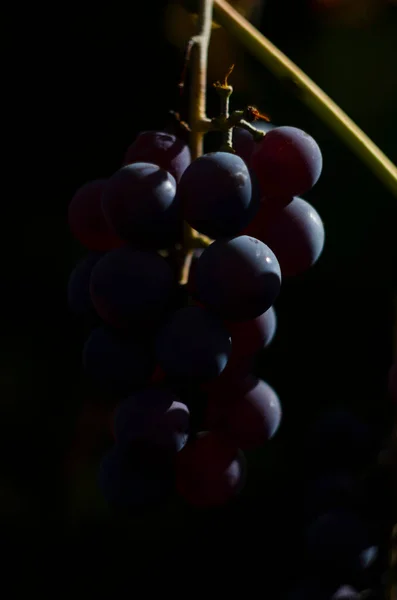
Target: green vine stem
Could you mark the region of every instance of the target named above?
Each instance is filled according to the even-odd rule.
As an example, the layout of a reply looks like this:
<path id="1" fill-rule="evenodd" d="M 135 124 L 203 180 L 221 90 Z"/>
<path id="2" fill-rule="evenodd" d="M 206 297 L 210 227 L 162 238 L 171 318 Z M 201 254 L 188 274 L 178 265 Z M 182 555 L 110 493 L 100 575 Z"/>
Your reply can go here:
<path id="1" fill-rule="evenodd" d="M 216 20 L 241 43 L 278 78 L 291 81 L 301 100 L 338 135 L 341 139 L 371 170 L 396 197 L 397 195 L 397 168 L 387 157 L 351 119 L 300 69 L 285 55 L 232 7 L 224 0 L 214 0 L 214 11 Z"/>

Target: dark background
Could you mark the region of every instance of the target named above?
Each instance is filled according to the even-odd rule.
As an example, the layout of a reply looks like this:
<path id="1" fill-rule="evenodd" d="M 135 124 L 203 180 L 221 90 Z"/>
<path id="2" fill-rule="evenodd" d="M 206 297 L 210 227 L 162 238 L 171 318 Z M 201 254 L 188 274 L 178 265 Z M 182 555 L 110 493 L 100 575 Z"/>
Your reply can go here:
<path id="1" fill-rule="evenodd" d="M 66 209 L 75 190 L 88 180 L 111 175 L 120 165 L 125 150 L 139 131 L 164 127 L 167 109 L 176 108 L 176 88 L 182 65 L 181 52 L 164 33 L 165 1 L 86 7 L 62 5 L 50 11 L 35 7 L 34 14 L 15 15 L 10 20 L 8 97 L 17 118 L 4 118 L 4 128 L 10 120 L 13 130 L 4 165 L 3 200 L 2 336 L 0 374 L 2 468 L 0 507 L 3 537 L 9 556 L 45 560 L 59 568 L 58 557 L 68 552 L 70 581 L 93 566 L 97 579 L 103 566 L 128 569 L 132 577 L 165 569 L 172 579 L 186 574 L 194 588 L 215 573 L 224 586 L 251 585 L 255 590 L 266 566 L 273 573 L 268 590 L 293 573 L 300 547 L 293 521 L 300 492 L 294 477 L 299 447 L 307 423 L 326 406 L 348 406 L 373 425 L 380 440 L 390 430 L 392 412 L 386 396 L 387 372 L 392 361 L 396 274 L 396 200 L 355 156 L 282 85 L 238 48 L 244 68 L 232 105 L 236 108 L 253 102 L 272 117 L 273 122 L 304 128 L 317 140 L 323 152 L 324 168 L 320 181 L 305 197 L 316 206 L 325 223 L 326 245 L 318 264 L 306 275 L 286 282 L 276 305 L 279 322 L 278 333 L 272 347 L 258 360 L 258 371 L 280 394 L 285 420 L 271 447 L 249 457 L 247 489 L 237 504 L 221 512 L 197 514 L 177 504 L 126 521 L 110 515 L 96 490 L 95 479 L 101 447 L 93 431 L 100 416 L 88 409 L 86 388 L 80 369 L 81 347 L 87 332 L 68 313 L 65 291 L 69 274 L 83 251 L 67 232 Z M 389 4 L 375 19 L 354 26 L 316 14 L 303 2 L 272 1 L 263 6 L 260 29 L 305 70 L 366 132 L 393 161 L 397 163 L 397 73 L 396 69 L 397 9 Z M 215 114 L 214 98 L 209 93 L 209 114 Z M 86 433 L 91 442 L 79 443 Z M 276 525 L 269 527 L 274 512 Z"/>

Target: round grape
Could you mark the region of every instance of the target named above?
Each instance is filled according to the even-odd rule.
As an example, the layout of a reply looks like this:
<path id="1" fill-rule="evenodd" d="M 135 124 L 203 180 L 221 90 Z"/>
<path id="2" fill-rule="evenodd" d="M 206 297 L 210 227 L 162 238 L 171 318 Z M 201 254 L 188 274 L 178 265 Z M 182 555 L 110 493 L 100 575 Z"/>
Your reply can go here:
<path id="1" fill-rule="evenodd" d="M 200 302 L 218 314 L 225 320 L 248 320 L 256 318 L 269 309 L 278 295 L 281 284 L 281 274 L 279 265 L 276 257 L 271 249 L 259 240 L 246 236 L 241 236 L 228 240 L 218 240 L 205 249 L 198 261 L 196 271 L 197 296 Z"/>
<path id="2" fill-rule="evenodd" d="M 195 440 L 187 444 L 183 450 L 177 455 L 176 470 L 176 477 L 177 489 L 181 496 L 192 506 L 201 507 L 221 506 L 226 503 L 242 489 L 244 482 L 244 470 L 245 466 L 244 455 L 235 447 L 217 434 L 212 432 L 201 432 Z"/>
<path id="3" fill-rule="evenodd" d="M 157 165 L 170 173 L 175 179 L 178 182 L 191 161 L 190 151 L 188 145 L 174 135 L 165 132 L 151 131 L 146 131 L 139 134 L 135 141 L 131 145 L 128 149 L 124 158 L 123 165 L 139 162 L 151 163 Z"/>
<path id="4" fill-rule="evenodd" d="M 260 201 L 259 189 L 255 177 L 251 177 L 247 167 L 243 160 L 236 155 L 225 152 L 214 152 L 202 156 L 191 163 L 181 179 L 178 189 L 178 195 L 181 199 L 185 220 L 195 229 L 211 238 L 228 237 L 238 234 L 252 219 L 259 207 Z"/>
<path id="5" fill-rule="evenodd" d="M 240 322 L 226 321 L 224 324 L 230 333 L 232 340 L 232 359 L 254 356 L 259 351 L 269 346 L 275 336 L 277 325 L 277 318 L 274 308 L 270 307 L 269 309 L 254 319 Z"/>
<path id="6" fill-rule="evenodd" d="M 267 197 L 294 196 L 300 195 L 312 188 L 319 178 L 322 170 L 322 156 L 319 146 L 313 138 L 302 130 L 292 127 L 282 126 L 269 131 L 258 144 L 251 158 L 251 165 L 258 178 L 262 194 Z"/>
<path id="7" fill-rule="evenodd" d="M 96 251 L 107 251 L 122 246 L 123 242 L 119 237 L 112 229 L 108 223 L 103 213 L 101 204 L 102 194 L 108 181 L 104 179 L 100 179 L 87 183 L 77 191 L 69 205 L 68 212 L 68 220 L 71 231 L 74 236 L 82 245 L 91 250 Z"/>
<path id="8" fill-rule="evenodd" d="M 162 318 L 169 305 L 175 289 L 175 280 L 171 269 L 164 259 L 156 253 L 134 250 L 128 247 L 124 247 L 110 252 L 100 259 L 93 269 L 90 282 L 90 291 L 95 310 L 105 322 L 116 327 L 127 327 L 131 326 L 144 327 L 151 326 Z"/>
<path id="9" fill-rule="evenodd" d="M 222 324 L 216 317 L 200 307 L 192 306 L 183 308 L 175 312 L 171 318 L 159 332 L 156 343 L 156 351 L 159 364 L 170 377 L 189 379 L 204 380 L 216 377 L 222 372 L 226 365 L 231 352 L 231 343 L 229 334 Z"/>
<path id="10" fill-rule="evenodd" d="M 117 443 L 127 447 L 136 442 L 173 453 L 180 451 L 186 445 L 189 429 L 189 411 L 185 404 L 181 403 L 172 392 L 160 389 L 149 388 L 135 394 L 123 402 L 116 411 L 114 422 L 114 432 Z"/>
<path id="11" fill-rule="evenodd" d="M 112 331 L 108 328 L 102 326 L 93 330 L 86 342 L 83 351 L 83 365 L 87 374 L 98 386 L 118 395 L 125 396 L 148 382 L 155 368 L 154 356 L 148 343 L 136 340 L 129 336 L 125 336 L 116 331 Z"/>
<path id="12" fill-rule="evenodd" d="M 225 433 L 241 450 L 250 450 L 262 446 L 273 437 L 280 425 L 282 413 L 280 404 L 277 394 L 267 383 L 261 380 L 253 381 L 242 380 L 241 382 L 236 382 L 234 388 L 229 395 L 213 397 L 210 393 L 208 407 L 209 414 L 208 418 L 209 428 Z"/>
<path id="13" fill-rule="evenodd" d="M 71 311 L 77 315 L 83 315 L 89 312 L 93 307 L 90 295 L 89 285 L 92 269 L 98 261 L 104 254 L 97 252 L 91 252 L 76 265 L 70 276 L 68 284 L 68 304 Z"/>
<path id="14" fill-rule="evenodd" d="M 246 229 L 255 233 L 257 237 L 271 248 L 277 257 L 283 277 L 301 274 L 315 264 L 322 252 L 324 246 L 325 234 L 322 221 L 316 210 L 307 202 L 300 198 L 294 198 L 286 207 L 271 216 L 265 215 L 263 221 L 259 223 L 256 218 Z"/>
<path id="15" fill-rule="evenodd" d="M 125 166 L 116 172 L 108 181 L 104 189 L 102 197 L 102 206 L 105 216 L 112 227 L 120 237 L 134 245 L 159 248 L 168 246 L 172 240 L 176 240 L 181 229 L 182 219 L 176 195 L 176 181 L 172 175 L 156 165 L 142 162 Z"/>

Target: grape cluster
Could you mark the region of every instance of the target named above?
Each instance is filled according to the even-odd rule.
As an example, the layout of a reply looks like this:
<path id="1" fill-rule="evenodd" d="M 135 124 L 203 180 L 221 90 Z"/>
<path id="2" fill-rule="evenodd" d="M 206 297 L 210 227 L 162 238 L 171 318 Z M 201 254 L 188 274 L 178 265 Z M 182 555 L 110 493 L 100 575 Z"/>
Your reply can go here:
<path id="1" fill-rule="evenodd" d="M 277 433 L 282 415 L 279 398 L 271 386 L 252 374 L 255 355 L 270 344 L 276 332 L 276 315 L 273 305 L 280 291 L 282 277 L 299 274 L 311 267 L 320 255 L 324 242 L 323 224 L 315 209 L 298 196 L 313 186 L 320 175 L 322 160 L 319 148 L 312 138 L 294 127 L 270 127 L 262 141 L 255 143 L 250 132 L 235 127 L 234 152 L 214 151 L 191 161 L 188 146 L 174 135 L 164 132 L 142 132 L 128 149 L 121 168 L 110 177 L 85 184 L 75 195 L 69 207 L 69 223 L 72 233 L 90 253 L 77 265 L 70 278 L 68 292 L 70 308 L 77 314 L 95 313 L 99 321 L 84 344 L 83 365 L 89 379 L 118 403 L 112 419 L 114 446 L 101 463 L 99 482 L 106 499 L 114 506 L 127 508 L 162 500 L 174 489 L 192 506 L 220 506 L 238 493 L 244 482 L 245 466 L 244 451 L 261 447 Z M 188 282 L 180 283 L 175 250 L 182 247 L 191 260 Z M 186 247 L 186 223 L 198 233 L 188 240 L 211 238 L 206 248 Z"/>

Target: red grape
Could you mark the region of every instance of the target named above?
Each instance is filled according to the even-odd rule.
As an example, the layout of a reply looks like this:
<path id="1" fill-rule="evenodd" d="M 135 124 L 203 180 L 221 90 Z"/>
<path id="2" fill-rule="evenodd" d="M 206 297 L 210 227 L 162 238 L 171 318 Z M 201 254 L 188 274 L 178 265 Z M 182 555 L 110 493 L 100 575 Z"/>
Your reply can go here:
<path id="1" fill-rule="evenodd" d="M 108 180 L 100 179 L 87 183 L 77 191 L 69 205 L 68 212 L 68 217 L 69 225 L 73 235 L 82 245 L 91 250 L 96 251 L 107 251 L 122 246 L 124 243 L 111 228 L 106 220 L 102 210 L 101 203 L 102 193 Z"/>

